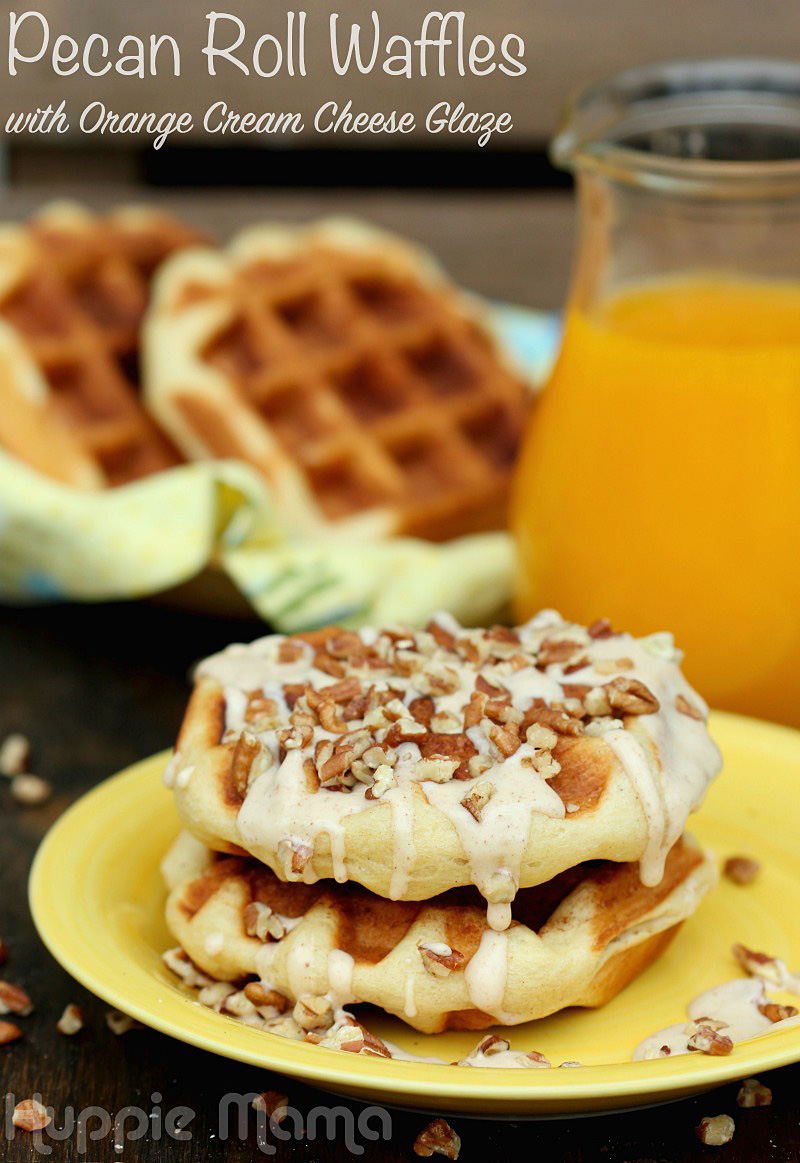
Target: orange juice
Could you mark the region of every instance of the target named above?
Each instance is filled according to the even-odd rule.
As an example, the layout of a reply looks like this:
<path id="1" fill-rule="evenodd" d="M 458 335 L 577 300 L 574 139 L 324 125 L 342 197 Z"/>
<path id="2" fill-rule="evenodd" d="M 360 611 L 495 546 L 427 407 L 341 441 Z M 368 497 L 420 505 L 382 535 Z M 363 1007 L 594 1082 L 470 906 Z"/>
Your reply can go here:
<path id="1" fill-rule="evenodd" d="M 686 674 L 714 705 L 800 725 L 800 283 L 694 279 L 643 285 L 621 293 L 588 312 L 569 311 L 560 359 L 535 411 L 518 468 L 511 516 L 519 553 L 517 613 L 524 618 L 542 606 L 556 606 L 568 618 L 585 622 L 604 615 L 635 634 L 670 628 L 686 654 Z"/>

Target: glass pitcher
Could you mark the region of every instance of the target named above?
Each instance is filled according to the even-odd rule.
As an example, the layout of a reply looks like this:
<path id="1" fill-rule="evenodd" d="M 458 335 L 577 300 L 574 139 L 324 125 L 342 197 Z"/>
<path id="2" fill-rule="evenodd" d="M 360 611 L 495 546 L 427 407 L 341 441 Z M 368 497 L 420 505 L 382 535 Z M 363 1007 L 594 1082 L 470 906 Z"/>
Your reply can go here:
<path id="1" fill-rule="evenodd" d="M 554 606 L 571 619 L 588 622 L 602 615 L 635 634 L 670 628 L 686 654 L 685 671 L 712 704 L 800 726 L 800 63 L 760 60 L 714 60 L 654 65 L 631 70 L 585 92 L 571 105 L 552 149 L 555 161 L 576 171 L 580 213 L 579 242 L 560 356 L 532 416 L 515 481 L 511 520 L 518 548 L 517 613 L 524 618 L 542 606 Z"/>

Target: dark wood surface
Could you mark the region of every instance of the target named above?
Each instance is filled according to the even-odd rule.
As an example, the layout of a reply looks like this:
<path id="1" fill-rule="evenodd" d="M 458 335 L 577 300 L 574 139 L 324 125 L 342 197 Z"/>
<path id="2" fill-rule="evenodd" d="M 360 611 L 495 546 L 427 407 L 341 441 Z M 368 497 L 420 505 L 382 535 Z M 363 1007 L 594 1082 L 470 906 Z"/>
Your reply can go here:
<path id="1" fill-rule="evenodd" d="M 249 640 L 261 631 L 258 624 L 215 619 L 142 604 L 4 611 L 0 612 L 0 735 L 21 730 L 33 743 L 36 769 L 55 784 L 55 798 L 39 809 L 23 809 L 14 804 L 5 785 L 0 786 L 0 932 L 11 952 L 1 977 L 23 985 L 33 997 L 36 1012 L 20 1020 L 25 1040 L 0 1049 L 0 1092 L 23 1098 L 38 1092 L 60 1112 L 97 1105 L 114 1114 L 129 1104 L 151 1110 L 151 1094 L 159 1092 L 163 1111 L 182 1105 L 194 1110 L 190 1142 L 141 1140 L 116 1153 L 111 1137 L 89 1144 L 84 1159 L 152 1163 L 260 1158 L 253 1121 L 246 1141 L 219 1139 L 219 1100 L 227 1093 L 276 1089 L 285 1092 L 299 1111 L 337 1102 L 305 1086 L 203 1053 L 145 1029 L 116 1038 L 105 1026 L 106 1005 L 80 989 L 43 949 L 27 912 L 25 885 L 31 859 L 48 826 L 72 800 L 124 765 L 172 744 L 188 692 L 187 670 L 198 657 L 235 639 Z M 633 1113 L 585 1119 L 526 1122 L 451 1118 L 462 1137 L 464 1163 L 500 1158 L 577 1163 L 619 1163 L 650 1160 L 700 1160 L 708 1155 L 692 1133 L 701 1116 L 726 1112 L 736 1116 L 737 1134 L 722 1156 L 730 1163 L 800 1159 L 800 1067 L 763 1076 L 775 1091 L 772 1108 L 738 1112 L 733 1084 L 694 1099 Z M 355 1136 L 368 1158 L 411 1159 L 413 1138 L 428 1120 L 426 1115 L 391 1110 L 392 1139 L 376 1144 Z M 344 1142 L 299 1141 L 277 1144 L 279 1160 L 344 1160 L 350 1155 Z M 63 1038 L 54 1028 L 65 1003 L 77 1001 L 86 1013 L 86 1028 L 76 1038 Z M 0 1160 L 27 1161 L 39 1158 L 31 1140 L 20 1133 L 10 1144 L 0 1135 Z M 59 1144 L 43 1138 L 56 1162 L 80 1159 L 76 1134 Z M 344 1104 L 358 1114 L 358 1104 Z"/>
<path id="2" fill-rule="evenodd" d="M 246 1140 L 220 1140 L 219 1101 L 227 1093 L 280 1089 L 300 1112 L 331 1101 L 313 1089 L 197 1051 L 146 1029 L 115 1038 L 105 1026 L 106 1005 L 86 994 L 49 957 L 36 935 L 26 905 L 26 880 L 34 851 L 50 824 L 72 800 L 121 767 L 173 743 L 188 693 L 187 670 L 197 658 L 237 638 L 247 640 L 261 632 L 258 625 L 196 615 L 151 604 L 130 605 L 0 610 L 0 735 L 21 730 L 34 743 L 35 769 L 54 783 L 55 795 L 47 805 L 33 810 L 17 807 L 0 779 L 0 935 L 9 945 L 10 958 L 0 977 L 22 984 L 33 996 L 36 1012 L 21 1020 L 25 1040 L 0 1049 L 0 1093 L 25 1098 L 37 1092 L 60 1113 L 96 1105 L 115 1115 L 125 1106 L 191 1107 L 190 1142 L 145 1139 L 116 1152 L 111 1137 L 89 1143 L 81 1156 L 76 1134 L 59 1143 L 44 1138 L 52 1160 L 134 1160 L 138 1163 L 241 1160 L 261 1157 L 252 1123 Z M 521 195 L 366 195 L 343 192 L 326 195 L 202 195 L 158 199 L 225 234 L 242 222 L 266 215 L 302 218 L 321 212 L 355 211 L 431 244 L 460 280 L 480 291 L 537 306 L 558 305 L 566 282 L 572 213 L 565 197 Z M 689 1101 L 635 1113 L 586 1119 L 525 1122 L 452 1118 L 463 1139 L 462 1161 L 524 1158 L 539 1163 L 637 1163 L 704 1159 L 711 1151 L 699 1145 L 692 1130 L 702 1116 L 726 1112 L 736 1115 L 736 1137 L 720 1156 L 730 1163 L 800 1160 L 800 1068 L 788 1068 L 765 1077 L 775 1091 L 772 1108 L 737 1112 L 734 1084 Z M 413 1140 L 430 1116 L 391 1110 L 391 1139 L 376 1143 L 356 1138 L 368 1159 L 411 1160 Z M 278 1160 L 346 1160 L 351 1152 L 341 1140 L 279 1143 Z M 86 1029 L 73 1040 L 59 1036 L 54 1026 L 65 1004 L 73 1000 L 85 1008 Z M 27 1161 L 40 1157 L 32 1141 L 21 1134 L 6 1143 L 0 1110 L 0 1160 Z M 48 188 L 6 194 L 4 212 L 20 215 L 49 196 Z M 96 206 L 130 198 L 129 190 L 91 190 L 90 199 Z"/>

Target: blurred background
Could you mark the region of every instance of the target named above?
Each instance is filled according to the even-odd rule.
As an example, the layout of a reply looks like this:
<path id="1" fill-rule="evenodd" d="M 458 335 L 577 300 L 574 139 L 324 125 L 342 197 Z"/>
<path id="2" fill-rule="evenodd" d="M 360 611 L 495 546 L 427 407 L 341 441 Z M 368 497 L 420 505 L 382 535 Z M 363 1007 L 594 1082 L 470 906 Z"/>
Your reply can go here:
<path id="1" fill-rule="evenodd" d="M 104 187 L 125 185 L 134 194 L 181 192 L 180 209 L 191 217 L 195 199 L 201 225 L 207 226 L 210 191 L 224 187 L 240 194 L 216 201 L 219 233 L 257 213 L 301 218 L 324 210 L 350 209 L 437 247 L 457 279 L 485 293 L 535 307 L 559 307 L 566 289 L 571 235 L 569 179 L 547 163 L 546 147 L 567 94 L 596 78 L 649 59 L 710 54 L 785 55 L 797 32 L 794 0 L 762 0 L 756 17 L 750 0 L 679 0 L 666 7 L 635 0 L 502 0 L 464 0 L 466 36 L 484 35 L 498 42 L 510 32 L 525 39 L 527 74 L 513 78 L 501 73 L 460 77 L 452 64 L 446 77 L 392 78 L 377 68 L 368 75 L 337 76 L 330 62 L 328 16 L 338 10 L 342 27 L 356 21 L 369 27 L 373 6 L 380 12 L 382 34 L 415 37 L 430 6 L 426 0 L 386 0 L 378 6 L 356 0 L 324 0 L 309 11 L 307 25 L 307 76 L 264 79 L 222 63 L 216 78 L 209 77 L 202 49 L 207 40 L 206 5 L 141 0 L 135 5 L 96 0 L 41 0 L 36 7 L 50 23 L 51 41 L 64 32 L 83 45 L 91 33 L 103 33 L 114 47 L 124 35 L 172 34 L 182 47 L 182 75 L 176 79 L 166 67 L 146 81 L 109 72 L 101 78 L 55 76 L 48 53 L 38 64 L 21 65 L 15 78 L 2 69 L 3 115 L 67 100 L 73 129 L 66 135 L 6 135 L 3 171 L 9 212 L 24 212 L 36 199 L 91 188 L 95 204 L 104 202 Z M 189 110 L 195 117 L 195 132 L 158 151 L 137 137 L 86 137 L 76 127 L 78 111 L 98 98 L 114 110 Z M 348 101 L 358 110 L 411 110 L 418 129 L 407 136 L 320 137 L 312 128 L 314 112 L 324 100 Z M 303 114 L 307 129 L 299 136 L 218 138 L 203 132 L 202 115 L 212 101 L 224 101 L 239 111 L 290 110 Z M 424 116 L 436 101 L 464 102 L 467 109 L 511 113 L 514 129 L 481 149 L 467 136 L 425 133 Z M 285 38 L 287 5 L 233 0 L 223 8 L 243 19 L 249 32 L 241 53 L 266 31 Z M 479 254 L 462 245 L 478 193 L 484 242 Z M 31 54 L 42 37 L 38 22 L 31 19 L 19 47 Z M 8 23 L 0 20 L 0 60 L 8 53 Z M 312 191 L 300 201 L 281 193 L 300 189 Z M 450 192 L 446 205 L 430 193 Z"/>

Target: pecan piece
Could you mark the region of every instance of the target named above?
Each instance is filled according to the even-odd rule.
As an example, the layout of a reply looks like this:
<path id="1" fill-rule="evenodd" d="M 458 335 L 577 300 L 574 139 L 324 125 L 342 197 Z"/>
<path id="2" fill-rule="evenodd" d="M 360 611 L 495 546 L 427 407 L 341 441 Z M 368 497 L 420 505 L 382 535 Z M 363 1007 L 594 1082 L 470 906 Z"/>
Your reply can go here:
<path id="1" fill-rule="evenodd" d="M 720 1033 L 709 1025 L 700 1025 L 699 1029 L 689 1037 L 687 1044 L 688 1050 L 697 1051 L 710 1056 L 725 1056 L 730 1054 L 733 1048 L 733 1040 L 726 1035 Z"/>
<path id="2" fill-rule="evenodd" d="M 760 1002 L 758 1005 L 759 1012 L 766 1017 L 772 1022 L 776 1023 L 798 1015 L 798 1008 L 791 1005 L 772 1002 Z"/>
<path id="3" fill-rule="evenodd" d="M 299 1026 L 305 1031 L 329 1029 L 333 1024 L 334 1018 L 332 1002 L 326 996 L 302 995 L 298 1000 L 294 1008 L 292 1016 Z"/>
<path id="4" fill-rule="evenodd" d="M 677 694 L 675 701 L 675 706 L 677 711 L 693 719 L 700 721 L 704 721 L 704 717 L 701 711 L 686 699 L 682 694 Z"/>
<path id="5" fill-rule="evenodd" d="M 0 1020 L 0 1047 L 22 1038 L 23 1032 L 16 1024 L 2 1020 Z"/>
<path id="6" fill-rule="evenodd" d="M 460 970 L 463 966 L 465 958 L 461 953 L 442 942 L 422 942 L 417 945 L 424 968 L 433 977 L 447 977 L 453 971 Z"/>
<path id="7" fill-rule="evenodd" d="M 236 742 L 231 759 L 231 776 L 236 793 L 243 801 L 247 794 L 253 766 L 257 758 L 263 750 L 261 743 L 251 735 L 247 733 L 243 733 Z"/>
<path id="8" fill-rule="evenodd" d="M 267 941 L 269 936 L 278 941 L 285 935 L 285 926 L 280 916 L 274 913 L 271 907 L 260 901 L 253 901 L 244 909 L 243 920 L 246 934 L 263 942 Z"/>
<path id="9" fill-rule="evenodd" d="M 753 882 L 761 869 L 760 863 L 753 858 L 738 855 L 730 857 L 725 861 L 723 872 L 726 877 L 737 885 L 747 885 Z"/>
<path id="10" fill-rule="evenodd" d="M 482 812 L 496 791 L 493 784 L 486 780 L 479 780 L 469 792 L 461 799 L 460 803 L 473 817 L 477 822 L 481 822 Z"/>
<path id="11" fill-rule="evenodd" d="M 295 837 L 287 837 L 278 842 L 276 853 L 287 879 L 292 880 L 301 877 L 307 864 L 313 853 L 312 846 Z"/>
<path id="12" fill-rule="evenodd" d="M 659 701 L 646 685 L 639 680 L 621 676 L 612 680 L 604 686 L 611 709 L 626 714 L 638 715 L 656 713 L 660 707 Z"/>
<path id="13" fill-rule="evenodd" d="M 770 981 L 774 984 L 780 985 L 782 981 L 782 975 L 776 958 L 767 954 L 751 950 L 742 944 L 736 943 L 732 948 L 733 955 L 744 970 L 752 976 L 758 976 Z"/>
<path id="14" fill-rule="evenodd" d="M 413 1145 L 414 1153 L 421 1157 L 430 1157 L 436 1154 L 442 1155 L 450 1160 L 458 1159 L 461 1146 L 460 1138 L 447 1121 L 442 1118 L 437 1118 L 428 1124 L 418 1135 Z"/>
<path id="15" fill-rule="evenodd" d="M 695 1129 L 698 1139 L 705 1145 L 716 1146 L 725 1145 L 732 1141 L 735 1129 L 734 1119 L 725 1114 L 721 1114 L 713 1117 L 704 1117 Z"/>
<path id="16" fill-rule="evenodd" d="M 65 1008 L 56 1026 L 57 1031 L 65 1036 L 73 1036 L 81 1031 L 84 1025 L 83 1015 L 81 1010 L 75 1003 L 69 1003 Z"/>
<path id="17" fill-rule="evenodd" d="M 245 985 L 244 992 L 249 1001 L 259 1008 L 273 1008 L 282 1014 L 288 1007 L 288 1000 L 284 995 L 273 989 L 266 987 L 258 980 Z"/>
<path id="18" fill-rule="evenodd" d="M 736 1097 L 737 1104 L 743 1108 L 749 1108 L 772 1105 L 772 1091 L 755 1078 L 750 1078 L 743 1081 Z"/>
<path id="19" fill-rule="evenodd" d="M 457 639 L 453 634 L 434 620 L 431 620 L 425 628 L 428 633 L 433 637 L 439 647 L 449 652 L 456 652 Z"/>
<path id="20" fill-rule="evenodd" d="M 12 1117 L 12 1123 L 14 1127 L 30 1133 L 43 1130 L 52 1122 L 52 1117 L 45 1106 L 39 1100 L 31 1098 L 22 1101 L 16 1104 Z"/>
<path id="21" fill-rule="evenodd" d="M 28 807 L 33 807 L 42 805 L 50 799 L 53 789 L 49 782 L 37 775 L 26 773 L 22 773 L 13 777 L 10 790 L 12 796 L 18 804 Z"/>
<path id="22" fill-rule="evenodd" d="M 537 659 L 536 664 L 538 668 L 543 669 L 553 664 L 569 662 L 575 653 L 583 648 L 580 642 L 567 639 L 551 639 L 547 638 L 540 643 L 537 653 Z"/>
<path id="23" fill-rule="evenodd" d="M 596 620 L 590 624 L 587 631 L 590 637 L 594 639 L 604 639 L 615 635 L 611 622 L 607 619 L 603 618 Z"/>
<path id="24" fill-rule="evenodd" d="M 0 745 L 0 776 L 13 777 L 24 773 L 30 758 L 30 744 L 27 738 L 19 733 L 13 733 L 5 737 Z"/>
<path id="25" fill-rule="evenodd" d="M 34 1011 L 31 999 L 25 990 L 19 986 L 0 980 L 0 1014 L 14 1014 L 20 1016 L 27 1016 Z"/>
<path id="26" fill-rule="evenodd" d="M 272 1125 L 279 1125 L 288 1116 L 289 1102 L 288 1096 L 276 1091 L 265 1091 L 256 1095 L 251 1104 L 252 1108 L 258 1113 L 266 1115 Z"/>

